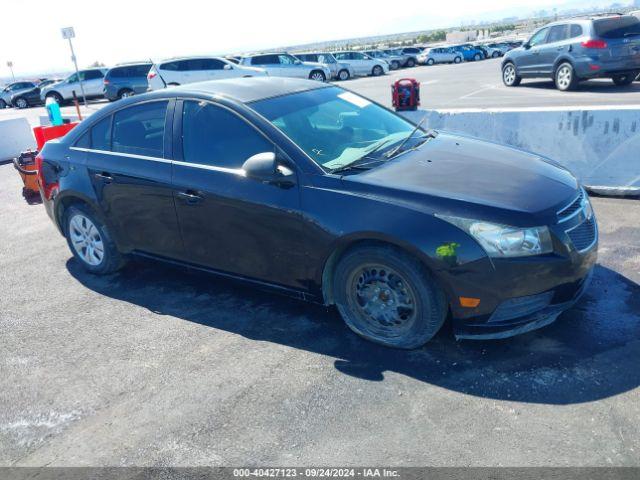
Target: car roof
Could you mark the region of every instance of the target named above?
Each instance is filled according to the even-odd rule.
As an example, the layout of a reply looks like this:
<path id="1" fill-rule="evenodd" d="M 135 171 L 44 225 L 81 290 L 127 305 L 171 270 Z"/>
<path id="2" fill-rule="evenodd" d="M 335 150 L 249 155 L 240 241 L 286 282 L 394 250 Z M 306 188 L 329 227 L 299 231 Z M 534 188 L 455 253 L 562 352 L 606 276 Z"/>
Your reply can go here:
<path id="1" fill-rule="evenodd" d="M 215 96 L 222 96 L 243 103 L 248 103 L 269 98 L 318 89 L 331 87 L 332 85 L 310 80 L 280 77 L 250 77 L 246 78 L 239 78 L 201 82 L 179 86 L 168 90 L 161 90 L 161 92 L 204 94 Z"/>
<path id="2" fill-rule="evenodd" d="M 156 63 L 160 64 L 175 61 L 189 60 L 194 59 L 219 59 L 226 60 L 226 58 L 221 56 L 211 55 L 195 55 L 193 56 L 185 56 L 166 58 Z M 141 62 L 144 63 L 146 62 Z"/>

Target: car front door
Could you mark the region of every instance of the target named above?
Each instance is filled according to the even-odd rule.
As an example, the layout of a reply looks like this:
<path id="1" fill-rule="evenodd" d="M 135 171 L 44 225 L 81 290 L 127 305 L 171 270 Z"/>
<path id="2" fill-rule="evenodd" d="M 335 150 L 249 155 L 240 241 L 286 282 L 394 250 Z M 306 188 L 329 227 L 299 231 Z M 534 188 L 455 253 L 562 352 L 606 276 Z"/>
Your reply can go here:
<path id="1" fill-rule="evenodd" d="M 147 102 L 124 108 L 98 122 L 90 129 L 86 163 L 94 190 L 102 211 L 116 232 L 117 238 L 129 249 L 172 258 L 182 258 L 184 251 L 178 225 L 171 184 L 171 128 L 173 116 L 173 101 L 160 100 Z"/>
<path id="2" fill-rule="evenodd" d="M 545 27 L 534 34 L 527 44 L 526 50 L 516 57 L 516 65 L 520 74 L 537 75 L 541 68 L 541 56 L 542 46 L 545 42 L 550 28 Z"/>
<path id="3" fill-rule="evenodd" d="M 568 35 L 568 24 L 552 25 L 544 43 L 540 45 L 540 55 L 539 72 L 545 74 L 551 74 L 557 58 L 564 52 L 568 50 L 569 44 L 567 41 Z"/>
<path id="4" fill-rule="evenodd" d="M 283 76 L 287 77 L 300 78 L 308 78 L 308 71 L 301 63 L 298 59 L 290 55 L 284 54 L 278 55 L 280 67 Z"/>
<path id="5" fill-rule="evenodd" d="M 299 213 L 299 193 L 297 185 L 286 187 L 259 181 L 244 176 L 242 165 L 250 156 L 260 153 L 277 151 L 275 145 L 240 116 L 226 107 L 208 102 L 185 100 L 182 107 L 181 121 L 176 122 L 176 145 L 173 178 L 175 202 L 186 253 L 192 263 L 235 275 L 277 283 L 289 287 L 302 287 L 305 276 L 306 263 L 300 230 L 302 223 Z"/>

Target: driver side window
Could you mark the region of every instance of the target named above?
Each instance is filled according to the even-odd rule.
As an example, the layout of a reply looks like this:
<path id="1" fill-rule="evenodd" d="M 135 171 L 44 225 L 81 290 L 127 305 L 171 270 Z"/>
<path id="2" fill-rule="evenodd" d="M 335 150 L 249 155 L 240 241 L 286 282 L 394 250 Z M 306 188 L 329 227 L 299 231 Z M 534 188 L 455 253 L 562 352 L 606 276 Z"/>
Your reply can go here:
<path id="1" fill-rule="evenodd" d="M 534 34 L 529 41 L 529 44 L 531 47 L 544 43 L 548 32 L 549 30 L 548 28 L 544 28 L 535 34 Z"/>
<path id="2" fill-rule="evenodd" d="M 67 79 L 67 83 L 76 83 L 78 81 L 78 77 L 77 74 L 74 74 Z"/>

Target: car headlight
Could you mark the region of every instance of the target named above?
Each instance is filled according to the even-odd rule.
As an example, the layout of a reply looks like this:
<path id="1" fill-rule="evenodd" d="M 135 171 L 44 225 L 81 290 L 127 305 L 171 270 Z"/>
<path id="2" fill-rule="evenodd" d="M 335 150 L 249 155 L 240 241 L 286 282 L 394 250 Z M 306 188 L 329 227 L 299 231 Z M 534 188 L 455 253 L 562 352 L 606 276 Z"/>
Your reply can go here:
<path id="1" fill-rule="evenodd" d="M 490 257 L 501 258 L 520 257 L 544 254 L 552 252 L 553 248 L 551 237 L 548 227 L 544 226 L 525 228 L 515 227 L 478 220 L 439 215 L 438 217 L 460 228 L 469 234 L 480 244 Z"/>

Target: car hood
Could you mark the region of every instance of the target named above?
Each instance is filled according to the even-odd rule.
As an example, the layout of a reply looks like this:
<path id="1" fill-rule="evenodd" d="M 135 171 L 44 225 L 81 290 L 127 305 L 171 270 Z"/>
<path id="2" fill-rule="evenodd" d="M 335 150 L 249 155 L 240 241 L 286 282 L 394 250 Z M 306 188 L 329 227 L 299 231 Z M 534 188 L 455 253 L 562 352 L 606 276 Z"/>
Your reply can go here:
<path id="1" fill-rule="evenodd" d="M 578 186 L 577 180 L 570 172 L 551 161 L 537 155 L 509 147 L 463 136 L 440 133 L 436 138 L 428 141 L 418 149 L 400 155 L 388 163 L 360 174 L 345 177 L 346 181 L 362 183 L 364 187 L 374 186 L 395 190 L 394 197 L 406 193 L 409 197 L 414 194 L 448 199 L 511 211 L 518 211 L 533 214 L 542 214 L 575 197 Z"/>
<path id="2" fill-rule="evenodd" d="M 26 88 L 11 92 L 11 98 L 14 98 L 23 94 L 28 93 L 39 91 L 39 87 L 29 87 L 31 88 Z"/>
<path id="3" fill-rule="evenodd" d="M 48 85 L 46 86 L 41 89 L 41 93 L 44 92 L 48 91 L 63 83 L 63 81 L 59 81 Z"/>

